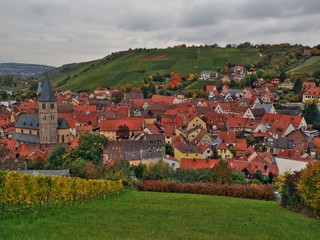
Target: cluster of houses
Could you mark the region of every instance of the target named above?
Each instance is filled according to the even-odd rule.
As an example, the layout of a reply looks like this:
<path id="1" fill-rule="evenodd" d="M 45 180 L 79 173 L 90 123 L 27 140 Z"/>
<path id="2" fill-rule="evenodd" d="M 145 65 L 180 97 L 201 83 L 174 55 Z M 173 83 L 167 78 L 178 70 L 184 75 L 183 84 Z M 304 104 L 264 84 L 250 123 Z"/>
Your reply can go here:
<path id="1" fill-rule="evenodd" d="M 166 162 L 175 169 L 180 168 L 212 168 L 221 160 L 226 160 L 231 167 L 239 171 L 243 171 L 249 177 L 259 169 L 266 176 L 271 172 L 275 175 L 288 170 L 296 170 L 317 158 L 320 147 L 320 139 L 317 131 L 308 129 L 306 122 L 300 111 L 275 112 L 274 103 L 279 99 L 278 92 L 278 86 L 274 83 L 265 84 L 256 88 L 232 89 L 225 85 L 220 93 L 214 85 L 205 87 L 210 99 L 199 99 L 187 98 L 183 95 L 171 96 L 154 95 L 149 99 L 144 99 L 142 93 L 134 92 L 126 93 L 122 101 L 117 104 L 113 104 L 110 100 L 113 93 L 119 91 L 118 87 L 100 88 L 96 89 L 93 93 L 53 92 L 49 79 L 45 78 L 41 93 L 37 100 L 27 100 L 21 103 L 8 106 L 0 106 L 0 147 L 7 149 L 4 157 L 0 158 L 2 168 L 8 168 L 7 160 L 25 156 L 31 160 L 40 159 L 45 159 L 50 151 L 58 144 L 71 148 L 76 146 L 79 138 L 83 132 L 90 132 L 106 136 L 109 140 L 108 146 L 103 150 L 103 159 L 105 164 L 111 164 L 118 160 L 125 159 L 133 165 L 154 163 L 162 161 Z M 320 90 L 307 83 L 308 88 L 304 95 L 304 100 L 319 98 Z M 129 128 L 129 139 L 119 139 L 116 132 L 123 124 Z M 243 74 L 243 68 L 235 68 L 235 74 Z"/>

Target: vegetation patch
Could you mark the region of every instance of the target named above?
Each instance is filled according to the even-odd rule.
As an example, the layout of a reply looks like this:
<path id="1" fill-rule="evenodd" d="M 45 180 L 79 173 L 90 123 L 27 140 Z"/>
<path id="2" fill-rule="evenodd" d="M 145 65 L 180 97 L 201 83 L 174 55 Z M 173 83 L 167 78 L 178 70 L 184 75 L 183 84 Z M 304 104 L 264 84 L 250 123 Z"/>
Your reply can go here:
<path id="1" fill-rule="evenodd" d="M 188 194 L 145 192 L 125 190 L 122 194 L 73 207 L 48 211 L 30 215 L 19 216 L 3 219 L 0 226 L 0 239 L 111 239 L 115 240 L 120 239 L 192 239 L 285 239 L 318 239 L 319 235 L 320 222 L 314 219 L 307 218 L 278 207 L 277 203 L 273 201 L 262 201 L 225 197 Z"/>
<path id="2" fill-rule="evenodd" d="M 262 200 L 274 200 L 274 194 L 273 187 L 269 185 L 257 185 L 253 184 L 249 185 L 235 184 L 224 184 L 214 183 L 216 184 L 208 183 L 181 183 L 168 181 L 150 180 L 137 183 L 136 186 L 138 190 L 143 191 L 168 192 L 187 193 L 200 194 L 220 196 L 225 196 L 243 198 L 257 199 Z"/>

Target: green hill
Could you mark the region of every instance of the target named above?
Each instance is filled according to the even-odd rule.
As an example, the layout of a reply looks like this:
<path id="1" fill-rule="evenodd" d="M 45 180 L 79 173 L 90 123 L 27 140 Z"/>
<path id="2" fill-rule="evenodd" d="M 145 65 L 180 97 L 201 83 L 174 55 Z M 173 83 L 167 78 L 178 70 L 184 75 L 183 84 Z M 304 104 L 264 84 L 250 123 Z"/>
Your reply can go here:
<path id="1" fill-rule="evenodd" d="M 291 72 L 296 73 L 300 73 L 307 72 L 305 73 L 313 74 L 314 71 L 320 69 L 320 56 L 316 56 L 312 57 L 307 60 L 300 65 L 288 71 Z"/>
<path id="2" fill-rule="evenodd" d="M 258 49 L 254 48 L 208 48 L 191 47 L 187 48 L 148 49 L 129 50 L 110 55 L 102 59 L 93 61 L 76 64 L 68 64 L 50 71 L 49 76 L 57 90 L 63 90 L 68 89 L 76 91 L 83 90 L 92 90 L 99 86 L 104 87 L 115 85 L 121 85 L 143 79 L 153 73 L 165 73 L 178 72 L 182 74 L 193 73 L 199 73 L 203 70 L 215 70 L 223 65 L 227 62 L 234 64 L 244 64 L 260 60 Z"/>

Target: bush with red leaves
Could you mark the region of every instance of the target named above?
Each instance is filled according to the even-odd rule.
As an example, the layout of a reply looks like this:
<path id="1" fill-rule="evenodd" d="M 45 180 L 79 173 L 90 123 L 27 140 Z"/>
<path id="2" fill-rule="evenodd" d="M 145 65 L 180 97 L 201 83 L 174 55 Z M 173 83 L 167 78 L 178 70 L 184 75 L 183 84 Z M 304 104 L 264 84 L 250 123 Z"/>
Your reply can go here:
<path id="1" fill-rule="evenodd" d="M 200 194 L 211 195 L 224 196 L 242 198 L 256 199 L 261 200 L 273 200 L 275 199 L 273 187 L 269 185 L 257 185 L 253 184 L 249 185 L 235 184 L 225 185 L 227 184 L 209 183 L 182 183 L 169 181 L 151 180 L 145 180 L 147 181 L 140 182 L 136 184 L 136 188 L 141 191 L 167 192 L 184 193 Z"/>

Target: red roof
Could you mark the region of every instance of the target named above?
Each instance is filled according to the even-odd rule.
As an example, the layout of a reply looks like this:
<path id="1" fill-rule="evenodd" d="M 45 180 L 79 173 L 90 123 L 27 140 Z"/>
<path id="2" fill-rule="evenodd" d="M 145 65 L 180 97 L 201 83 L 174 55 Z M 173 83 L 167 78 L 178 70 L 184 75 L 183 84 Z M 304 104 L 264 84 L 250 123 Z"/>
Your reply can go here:
<path id="1" fill-rule="evenodd" d="M 247 126 L 247 125 L 250 121 L 250 119 L 248 118 L 236 118 L 228 117 L 227 122 L 226 124 L 229 129 L 232 128 L 243 128 Z"/>
<path id="2" fill-rule="evenodd" d="M 305 95 L 320 95 L 320 88 L 314 88 L 316 87 L 312 88 L 311 88 L 307 90 L 304 94 Z"/>
<path id="3" fill-rule="evenodd" d="M 151 102 L 156 103 L 160 103 L 173 104 L 174 100 L 175 100 L 175 96 L 169 96 L 157 95 L 153 95 L 151 99 Z"/>
<path id="4" fill-rule="evenodd" d="M 116 109 L 116 114 L 117 118 L 128 118 L 130 114 L 130 110 L 128 106 L 121 106 Z"/>
<path id="5" fill-rule="evenodd" d="M 227 132 L 218 132 L 218 135 L 221 140 L 227 144 L 235 144 L 236 142 L 236 132 L 234 131 L 229 131 Z"/>
<path id="6" fill-rule="evenodd" d="M 135 130 L 133 131 L 138 131 L 143 129 L 144 125 L 144 119 L 142 118 L 123 118 L 125 119 L 109 120 L 101 120 L 100 123 L 100 131 L 117 131 L 120 125 L 125 125 L 129 127 L 130 131 Z"/>
<path id="7" fill-rule="evenodd" d="M 76 129 L 77 132 L 84 131 L 92 131 L 92 126 L 77 126 Z"/>
<path id="8" fill-rule="evenodd" d="M 302 87 L 303 88 L 307 89 L 311 88 L 315 88 L 316 86 L 315 82 L 303 82 Z"/>
<path id="9" fill-rule="evenodd" d="M 281 121 L 286 121 L 292 123 L 292 125 L 296 128 L 298 128 L 300 125 L 303 119 L 303 116 L 294 116 L 290 115 L 278 114 L 267 113 L 262 117 L 261 122 L 264 123 L 272 123 L 276 122 L 280 120 Z"/>
<path id="10" fill-rule="evenodd" d="M 186 159 L 182 158 L 180 161 L 180 168 L 184 169 L 188 168 L 189 169 L 198 169 L 209 168 L 213 168 L 217 163 L 218 165 L 219 160 L 215 159 Z"/>
<path id="11" fill-rule="evenodd" d="M 97 112 L 97 109 L 95 105 L 90 105 L 88 106 L 77 106 L 76 108 L 76 112 L 79 113 L 92 113 Z"/>
<path id="12" fill-rule="evenodd" d="M 207 85 L 206 87 L 206 91 L 209 92 L 213 92 L 217 90 L 216 87 L 217 86 L 211 85 Z"/>
<path id="13" fill-rule="evenodd" d="M 246 139 L 236 139 L 236 150 L 239 151 L 245 151 L 247 148 L 247 144 Z"/>

